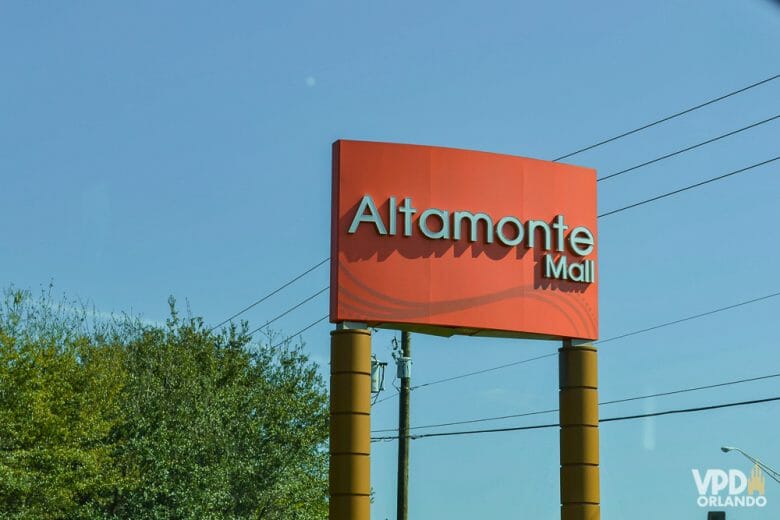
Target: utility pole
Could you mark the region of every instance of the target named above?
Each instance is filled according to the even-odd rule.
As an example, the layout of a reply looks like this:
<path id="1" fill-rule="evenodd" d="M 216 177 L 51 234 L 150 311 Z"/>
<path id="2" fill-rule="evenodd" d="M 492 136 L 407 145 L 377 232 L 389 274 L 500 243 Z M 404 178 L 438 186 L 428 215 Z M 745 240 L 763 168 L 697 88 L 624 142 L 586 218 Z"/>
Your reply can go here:
<path id="1" fill-rule="evenodd" d="M 397 520 L 408 520 L 408 487 L 409 465 L 409 433 L 410 411 L 411 375 L 411 353 L 410 338 L 411 334 L 407 331 L 402 331 L 401 354 L 396 360 L 398 365 L 398 376 L 401 382 L 399 397 L 398 473 L 397 496 Z"/>

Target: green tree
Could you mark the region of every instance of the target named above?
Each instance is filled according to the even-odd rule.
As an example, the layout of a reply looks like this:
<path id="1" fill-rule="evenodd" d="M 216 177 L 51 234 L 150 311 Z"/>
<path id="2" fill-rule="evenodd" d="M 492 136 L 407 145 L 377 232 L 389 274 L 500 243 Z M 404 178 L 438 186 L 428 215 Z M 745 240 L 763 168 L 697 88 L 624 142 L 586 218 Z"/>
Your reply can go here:
<path id="1" fill-rule="evenodd" d="M 8 518 L 100 518 L 102 509 L 110 502 L 114 488 L 121 486 L 120 477 L 113 463 L 112 447 L 108 440 L 120 417 L 121 392 L 124 379 L 121 351 L 95 341 L 86 332 L 83 312 L 66 312 L 63 307 L 51 307 L 47 299 L 32 303 L 29 293 L 9 290 L 5 294 L 0 313 L 0 500 L 2 516 Z"/>
<path id="2" fill-rule="evenodd" d="M 310 364 L 300 348 L 250 348 L 246 329 L 232 328 L 220 334 L 211 334 L 200 319 L 180 320 L 172 303 L 171 316 L 165 328 L 149 328 L 127 347 L 126 423 L 121 433 L 120 465 L 135 482 L 134 487 L 118 499 L 115 511 L 123 518 L 219 518 L 314 519 L 326 517 L 327 458 L 322 446 L 327 438 L 327 398 L 315 366 Z"/>
<path id="3" fill-rule="evenodd" d="M 0 518 L 31 518 L 271 519 L 323 519 L 327 517 L 327 397 L 320 377 L 299 346 L 272 347 L 251 344 L 245 326 L 213 333 L 197 318 L 180 318 L 171 301 L 171 317 L 163 327 L 128 319 L 89 322 L 86 312 L 73 312 L 70 306 L 54 306 L 45 299 L 33 302 L 28 293 L 7 290 L 0 314 Z"/>

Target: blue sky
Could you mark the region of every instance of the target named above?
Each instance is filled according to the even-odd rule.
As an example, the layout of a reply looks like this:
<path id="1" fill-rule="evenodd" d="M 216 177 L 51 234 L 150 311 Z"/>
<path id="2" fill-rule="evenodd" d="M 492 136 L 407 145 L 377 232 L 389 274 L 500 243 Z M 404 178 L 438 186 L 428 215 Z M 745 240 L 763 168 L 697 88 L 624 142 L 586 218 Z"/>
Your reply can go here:
<path id="1" fill-rule="evenodd" d="M 260 2 L 4 3 L 0 6 L 0 230 L 0 282 L 35 289 L 53 281 L 56 291 L 91 300 L 103 312 L 132 310 L 151 320 L 164 320 L 169 293 L 188 301 L 193 311 L 214 324 L 329 255 L 330 144 L 340 137 L 468 148 L 549 159 L 780 72 L 780 6 L 775 2 L 702 0 L 655 3 L 616 2 Z M 599 223 L 601 332 L 607 337 L 780 291 L 774 259 L 780 256 L 777 227 L 780 164 L 775 163 L 702 188 L 602 219 Z M 746 461 L 717 448 L 734 444 L 779 467 L 778 404 L 767 404 L 695 414 L 606 424 L 601 427 L 603 519 L 702 518 L 691 468 L 751 469 Z M 412 441 L 410 512 L 411 518 L 555 518 L 558 513 L 558 445 L 556 429 Z M 780 372 L 777 337 L 779 298 L 603 345 L 600 352 L 601 399 L 615 399 Z M 550 358 L 413 392 L 412 425 L 554 408 L 558 402 L 556 361 Z M 606 174 L 780 113 L 780 80 L 568 160 Z M 599 209 L 603 212 L 779 155 L 780 125 L 776 121 L 599 185 Z M 445 338 L 414 336 L 414 384 L 556 351 L 555 342 Z M 603 407 L 603 417 L 780 395 L 777 378 L 759 382 Z M 373 453 L 374 519 L 395 518 L 395 443 L 379 443 Z M 246 314 L 254 327 L 329 284 L 326 266 Z M 291 334 L 328 312 L 325 294 L 277 322 L 279 335 Z M 768 480 L 764 511 L 731 510 L 728 518 L 776 518 L 780 507 L 780 486 Z M 330 324 L 322 323 L 303 334 L 312 357 L 321 363 L 327 359 Z M 372 419 L 375 428 L 396 427 L 397 399 L 377 404 Z M 379 331 L 374 338 L 375 354 L 388 361 L 393 332 Z M 555 421 L 554 414 L 488 424 L 510 426 Z"/>

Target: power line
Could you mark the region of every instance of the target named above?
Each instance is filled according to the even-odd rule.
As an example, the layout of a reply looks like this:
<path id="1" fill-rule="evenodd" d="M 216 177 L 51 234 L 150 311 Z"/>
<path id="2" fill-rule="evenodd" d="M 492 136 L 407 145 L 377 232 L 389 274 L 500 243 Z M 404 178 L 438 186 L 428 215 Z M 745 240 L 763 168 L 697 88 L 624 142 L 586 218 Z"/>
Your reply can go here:
<path id="1" fill-rule="evenodd" d="M 675 190 L 635 203 L 598 215 L 598 218 L 600 218 L 618 213 L 630 209 L 668 197 L 689 190 L 736 175 L 743 172 L 765 165 L 778 160 L 780 156 L 776 157 L 715 177 Z"/>
<path id="2" fill-rule="evenodd" d="M 652 398 L 669 396 L 708 389 L 718 388 L 740 384 L 770 379 L 780 377 L 780 373 L 775 373 L 762 376 L 741 379 L 689 388 L 644 395 L 607 401 L 600 403 L 600 405 L 605 405 L 616 404 Z"/>
<path id="3" fill-rule="evenodd" d="M 558 408 L 553 409 L 549 409 L 509 415 L 501 416 L 449 422 L 426 425 L 414 426 L 410 428 L 410 430 L 434 428 L 441 427 L 471 424 L 501 420 L 506 419 L 511 419 L 538 415 L 542 415 L 557 412 Z M 381 433 L 393 431 L 397 431 L 399 428 L 384 428 L 374 430 L 370 433 Z"/>
<path id="4" fill-rule="evenodd" d="M 274 290 L 268 293 L 259 299 L 229 317 L 210 329 L 210 332 L 220 327 L 259 304 L 286 288 L 324 264 L 330 260 L 330 257 L 324 259 Z"/>
<path id="5" fill-rule="evenodd" d="M 722 139 L 756 127 L 780 118 L 780 114 L 774 116 L 738 129 L 678 150 L 655 158 L 651 160 L 630 167 L 598 178 L 596 182 L 607 180 L 658 162 L 695 149 Z"/>
<path id="6" fill-rule="evenodd" d="M 730 305 L 680 319 L 664 323 L 647 328 L 638 330 L 595 342 L 600 344 L 647 332 L 692 320 L 712 315 L 721 312 L 764 300 L 780 296 L 780 291 L 767 295 Z"/>
<path id="7" fill-rule="evenodd" d="M 388 400 L 395 397 L 399 395 L 399 392 L 395 392 L 395 393 L 381 399 L 375 401 L 372 405 L 378 404 Z M 393 429 L 396 430 L 397 430 L 397 428 Z"/>
<path id="8" fill-rule="evenodd" d="M 663 397 L 682 394 L 691 392 L 723 387 L 775 378 L 780 377 L 780 373 L 766 375 L 694 387 L 656 393 L 600 402 L 598 406 L 603 406 L 659 397 Z M 511 419 L 558 412 L 558 408 L 530 412 L 500 416 L 425 425 L 410 427 L 411 430 L 443 427 Z M 373 430 L 372 433 L 379 433 L 391 431 L 397 431 L 397 428 L 385 428 L 381 429 Z"/>
<path id="9" fill-rule="evenodd" d="M 311 323 L 293 334 L 290 335 L 280 342 L 272 346 L 272 349 L 278 348 L 284 344 L 288 341 L 297 336 L 308 330 L 321 322 L 329 318 L 329 314 L 326 315 L 319 319 Z"/>
<path id="10" fill-rule="evenodd" d="M 625 416 L 600 419 L 599 423 L 617 422 L 617 421 L 637 419 L 662 416 L 713 410 L 741 406 L 766 403 L 780 400 L 780 396 L 768 398 L 737 402 L 726 403 L 682 409 L 667 410 L 659 412 L 655 412 Z"/>
<path id="11" fill-rule="evenodd" d="M 581 153 L 601 146 L 671 120 L 733 96 L 774 80 L 780 78 L 780 74 L 777 74 L 715 98 L 678 112 L 631 130 L 609 138 L 561 156 L 552 160 L 556 162 Z"/>
<path id="12" fill-rule="evenodd" d="M 489 372 L 501 369 L 519 365 L 546 358 L 550 357 L 557 356 L 557 353 L 552 353 L 505 364 L 494 367 L 471 372 L 434 381 L 418 385 L 412 387 L 413 390 L 442 383 L 448 382 Z"/>
<path id="13" fill-rule="evenodd" d="M 268 321 L 263 325 L 255 329 L 248 333 L 251 338 L 256 332 L 261 331 L 262 333 L 262 329 L 300 307 L 326 291 L 330 288 L 327 285 L 326 287 L 293 306 L 289 308 L 280 314 Z"/>
<path id="14" fill-rule="evenodd" d="M 416 390 L 422 388 L 473 376 L 493 371 L 515 366 L 550 357 L 557 356 L 557 353 L 551 353 L 501 365 L 462 374 L 413 386 L 411 390 Z M 395 397 L 399 395 L 397 392 L 377 401 L 373 404 L 378 404 Z"/>
<path id="15" fill-rule="evenodd" d="M 431 437 L 454 436 L 476 434 L 493 433 L 515 431 L 520 431 L 542 429 L 556 428 L 560 426 L 559 423 L 548 423 L 546 424 L 531 425 L 519 427 L 499 428 L 491 429 L 473 430 L 446 432 L 441 432 L 426 434 L 415 434 L 409 436 L 411 440 L 416 440 Z M 384 436 L 372 437 L 370 442 L 390 441 L 395 440 L 399 437 L 395 435 L 393 436 Z"/>
<path id="16" fill-rule="evenodd" d="M 685 322 L 713 315 L 722 312 L 773 298 L 780 296 L 780 292 L 775 292 L 763 296 L 754 298 L 694 315 L 625 333 L 593 342 L 599 345 L 609 342 L 644 333 L 664 328 Z M 519 365 L 544 358 L 556 356 L 557 352 L 545 355 L 539 356 L 497 366 L 429 382 L 412 388 L 415 389 L 442 383 L 505 368 Z M 378 400 L 375 405 L 394 397 L 398 394 L 393 394 L 382 399 Z"/>
<path id="17" fill-rule="evenodd" d="M 693 413 L 733 407 L 745 406 L 780 401 L 780 396 L 747 401 L 735 402 L 681 409 L 675 409 L 656 412 L 615 417 L 600 419 L 598 423 L 605 423 L 629 420 L 670 415 Z M 557 423 L 544 424 L 514 427 L 474 430 L 443 432 L 437 432 L 424 434 L 410 435 L 410 439 L 415 440 L 432 437 L 456 436 L 530 430 L 554 428 L 561 426 Z M 383 436 L 371 438 L 372 442 L 395 440 L 399 436 Z"/>

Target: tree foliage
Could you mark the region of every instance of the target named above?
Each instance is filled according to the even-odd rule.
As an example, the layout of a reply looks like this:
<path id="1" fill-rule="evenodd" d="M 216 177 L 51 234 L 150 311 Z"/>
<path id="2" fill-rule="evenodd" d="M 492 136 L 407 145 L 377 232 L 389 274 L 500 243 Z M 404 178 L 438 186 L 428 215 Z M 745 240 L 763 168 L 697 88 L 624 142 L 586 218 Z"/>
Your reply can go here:
<path id="1" fill-rule="evenodd" d="M 323 445 L 327 439 L 327 399 L 320 376 L 299 347 L 252 346 L 244 326 L 211 333 L 199 318 L 181 318 L 171 301 L 171 316 L 164 326 L 147 325 L 131 318 L 97 321 L 87 319 L 87 311 L 52 305 L 48 299 L 32 300 L 30 293 L 8 290 L 0 308 L 0 518 L 39 519 L 57 518 L 244 519 L 319 519 L 327 517 L 327 455 Z"/>

